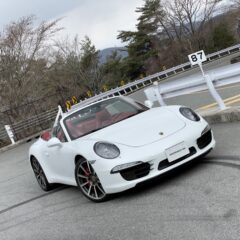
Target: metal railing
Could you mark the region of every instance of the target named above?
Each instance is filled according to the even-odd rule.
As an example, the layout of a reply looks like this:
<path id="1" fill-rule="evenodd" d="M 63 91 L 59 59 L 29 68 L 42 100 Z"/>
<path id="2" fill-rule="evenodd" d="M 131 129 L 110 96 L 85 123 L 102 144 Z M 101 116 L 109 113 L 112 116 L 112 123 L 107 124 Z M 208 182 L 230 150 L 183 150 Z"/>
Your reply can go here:
<path id="1" fill-rule="evenodd" d="M 174 97 L 191 93 L 197 92 L 208 89 L 205 77 L 207 76 L 210 80 L 213 83 L 214 87 L 220 87 L 231 84 L 240 83 L 240 63 L 235 63 L 235 64 L 222 67 L 206 72 L 206 76 L 201 75 L 192 77 L 185 78 L 181 80 L 178 80 L 170 82 L 161 83 L 153 87 L 149 87 L 144 90 L 145 94 L 149 100 L 153 102 L 156 101 L 162 102 L 161 105 L 163 105 L 163 99 Z"/>
<path id="2" fill-rule="evenodd" d="M 72 107 L 75 108 L 86 105 L 93 102 L 106 98 L 113 96 L 123 95 L 127 95 L 142 88 L 144 88 L 152 84 L 156 81 L 160 81 L 166 79 L 171 76 L 177 75 L 177 74 L 196 68 L 191 66 L 190 61 L 185 63 L 177 66 L 166 70 L 143 78 L 129 83 L 125 85 L 94 96 L 88 99 L 86 99 L 77 104 Z M 27 119 L 11 124 L 11 127 L 15 136 L 16 141 L 36 133 L 38 131 L 44 130 L 49 128 L 53 122 L 55 118 L 57 112 L 57 108 L 36 115 Z M 205 64 L 216 60 L 228 55 L 240 52 L 240 44 L 239 44 L 220 51 L 207 55 L 207 61 Z M 180 94 L 184 94 L 189 90 L 183 90 L 189 87 L 198 90 L 204 88 L 193 86 L 185 86 L 181 83 L 176 81 L 173 84 L 179 86 L 173 91 L 165 92 L 163 97 L 171 97 L 176 96 Z M 8 139 L 7 133 L 2 129 L 0 129 L 0 144 L 2 140 Z M 172 87 L 166 83 L 165 87 L 170 89 Z M 216 83 L 217 86 L 223 84 L 223 80 L 222 83 Z M 203 84 L 200 80 L 199 85 Z M 198 79 L 194 82 L 197 84 Z"/>
<path id="3" fill-rule="evenodd" d="M 121 87 L 116 88 L 100 94 L 80 102 L 80 103 L 75 105 L 75 108 L 79 106 L 80 105 L 85 105 L 98 100 L 113 96 L 124 95 L 126 95 L 138 90 L 141 88 L 148 86 L 152 84 L 156 81 L 160 81 L 169 77 L 171 77 L 182 72 L 187 71 L 197 67 L 193 67 L 189 61 L 185 63 L 177 66 L 166 70 L 146 77 L 129 83 Z M 217 52 L 207 55 L 207 62 L 204 63 L 207 64 L 209 63 L 225 56 L 238 52 L 240 52 L 240 44 L 233 46 Z"/>
<path id="4" fill-rule="evenodd" d="M 30 128 L 28 127 L 36 126 L 40 126 L 42 125 L 41 129 L 45 129 L 46 125 L 50 121 L 54 120 L 56 116 L 57 110 L 58 109 L 55 109 L 44 113 L 44 115 L 36 115 L 30 118 L 16 123 L 12 125 L 12 128 L 15 134 L 17 134 L 21 132 L 21 131 Z"/>

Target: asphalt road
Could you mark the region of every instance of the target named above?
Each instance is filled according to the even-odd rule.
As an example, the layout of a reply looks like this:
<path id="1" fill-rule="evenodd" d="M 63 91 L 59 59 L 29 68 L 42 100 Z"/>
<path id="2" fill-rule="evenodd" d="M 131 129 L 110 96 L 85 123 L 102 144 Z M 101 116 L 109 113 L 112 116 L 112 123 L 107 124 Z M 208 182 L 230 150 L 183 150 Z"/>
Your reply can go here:
<path id="1" fill-rule="evenodd" d="M 215 102 L 215 101 L 207 90 L 202 92 L 196 92 L 198 93 L 184 95 L 172 98 L 165 99 L 166 104 L 169 105 L 182 105 L 190 107 L 194 109 L 198 109 L 206 107 L 211 104 L 212 108 L 217 107 L 217 105 L 212 106 Z M 240 106 L 240 84 L 236 84 L 234 85 L 223 87 L 218 89 L 218 91 L 223 100 L 227 99 L 228 100 L 230 97 L 230 101 L 227 101 L 226 102 L 227 107 L 235 107 Z M 145 95 L 143 93 L 136 92 L 129 96 L 143 103 L 146 99 Z M 155 107 L 159 104 L 155 103 Z M 227 103 L 229 102 L 230 104 Z"/>
<path id="2" fill-rule="evenodd" d="M 144 186 L 118 195 L 108 202 L 97 204 L 91 202 L 84 197 L 77 188 L 63 186 L 49 193 L 42 192 L 38 186 L 27 160 L 27 152 L 31 143 L 27 143 L 0 155 L 0 240 L 16 240 L 49 239 L 53 240 L 74 239 L 94 240 L 121 239 L 127 240 L 166 239 L 203 240 L 207 239 L 214 240 L 240 240 L 240 150 L 239 146 L 240 138 L 240 123 L 214 125 L 213 128 L 218 146 L 207 157 L 182 168 L 158 180 L 151 182 Z"/>
<path id="3" fill-rule="evenodd" d="M 217 143 L 217 147 L 204 159 L 199 160 L 159 179 L 150 182 L 146 185 L 117 195 L 110 201 L 96 205 L 83 197 L 78 189 L 73 187 L 61 186 L 52 192 L 46 193 L 39 188 L 27 160 L 27 150 L 32 143 L 27 143 L 0 155 L 0 240 L 54 239 L 58 240 L 79 239 L 90 240 L 125 239 L 129 240 L 162 239 L 183 239 L 240 240 L 240 230 L 240 154 L 239 141 L 240 123 L 214 125 L 213 127 Z M 168 99 L 167 104 L 175 104 L 186 105 L 196 109 L 203 107 L 208 109 L 216 105 L 207 106 L 214 102 L 207 91 Z M 229 106 L 238 106 L 240 101 L 240 84 L 219 89 L 221 95 Z M 227 64 L 234 55 L 211 63 L 203 67 L 208 70 Z M 166 81 L 174 81 L 190 75 L 199 74 L 197 68 L 170 78 Z M 135 99 L 145 102 L 142 90 L 131 95 Z"/>

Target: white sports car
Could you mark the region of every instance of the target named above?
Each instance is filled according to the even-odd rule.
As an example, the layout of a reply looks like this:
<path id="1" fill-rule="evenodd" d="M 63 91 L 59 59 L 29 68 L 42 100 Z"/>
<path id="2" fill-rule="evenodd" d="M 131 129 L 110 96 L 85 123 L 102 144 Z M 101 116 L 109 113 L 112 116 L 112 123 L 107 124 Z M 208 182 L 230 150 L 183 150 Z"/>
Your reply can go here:
<path id="1" fill-rule="evenodd" d="M 52 131 L 44 133 L 37 142 L 32 145 L 30 149 L 29 159 L 38 182 L 41 188 L 46 191 L 50 190 L 54 183 L 58 183 L 77 186 L 86 197 L 97 202 L 104 201 L 111 194 L 135 187 L 139 183 L 151 179 L 209 152 L 215 147 L 215 141 L 211 130 L 206 121 L 189 108 L 181 106 L 171 106 L 151 108 L 150 104 L 146 106 L 126 97 L 114 97 L 80 107 L 63 114 L 60 108 Z"/>

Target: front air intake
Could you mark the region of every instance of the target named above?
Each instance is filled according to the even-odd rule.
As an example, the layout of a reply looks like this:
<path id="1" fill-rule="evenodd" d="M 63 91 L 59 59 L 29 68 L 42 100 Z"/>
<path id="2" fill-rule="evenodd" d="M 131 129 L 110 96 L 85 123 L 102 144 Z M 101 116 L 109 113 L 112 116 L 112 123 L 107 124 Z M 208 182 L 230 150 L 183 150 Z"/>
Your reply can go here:
<path id="1" fill-rule="evenodd" d="M 147 162 L 146 163 L 142 163 L 135 166 L 131 167 L 127 169 L 121 170 L 120 173 L 123 178 L 128 181 L 134 180 L 140 178 L 141 178 L 148 175 L 151 169 L 151 165 Z"/>
<path id="2" fill-rule="evenodd" d="M 208 131 L 201 136 L 201 137 L 197 139 L 197 144 L 199 148 L 199 149 L 203 149 L 204 148 L 210 144 L 212 140 L 212 134 L 210 129 L 209 131 Z"/>

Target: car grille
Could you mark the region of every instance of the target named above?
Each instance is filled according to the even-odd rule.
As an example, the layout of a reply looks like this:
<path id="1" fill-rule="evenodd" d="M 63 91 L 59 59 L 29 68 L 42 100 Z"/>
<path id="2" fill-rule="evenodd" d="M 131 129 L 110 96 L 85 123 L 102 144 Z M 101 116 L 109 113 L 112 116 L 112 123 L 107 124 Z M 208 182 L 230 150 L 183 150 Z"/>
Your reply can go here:
<path id="1" fill-rule="evenodd" d="M 128 181 L 130 181 L 136 179 L 141 178 L 148 175 L 151 169 L 151 165 L 147 162 L 148 163 L 142 163 L 140 164 L 127 169 L 121 170 L 120 173 L 123 178 Z"/>
<path id="2" fill-rule="evenodd" d="M 158 166 L 158 170 L 162 170 L 177 163 L 182 161 L 195 154 L 196 153 L 196 149 L 194 147 L 190 147 L 189 150 L 189 154 L 186 155 L 172 162 L 169 162 L 168 159 L 166 159 L 160 162 Z"/>
<path id="3" fill-rule="evenodd" d="M 203 149 L 204 148 L 211 143 L 212 139 L 212 134 L 210 129 L 208 132 L 204 133 L 201 137 L 197 139 L 197 144 L 199 148 L 199 149 Z"/>

